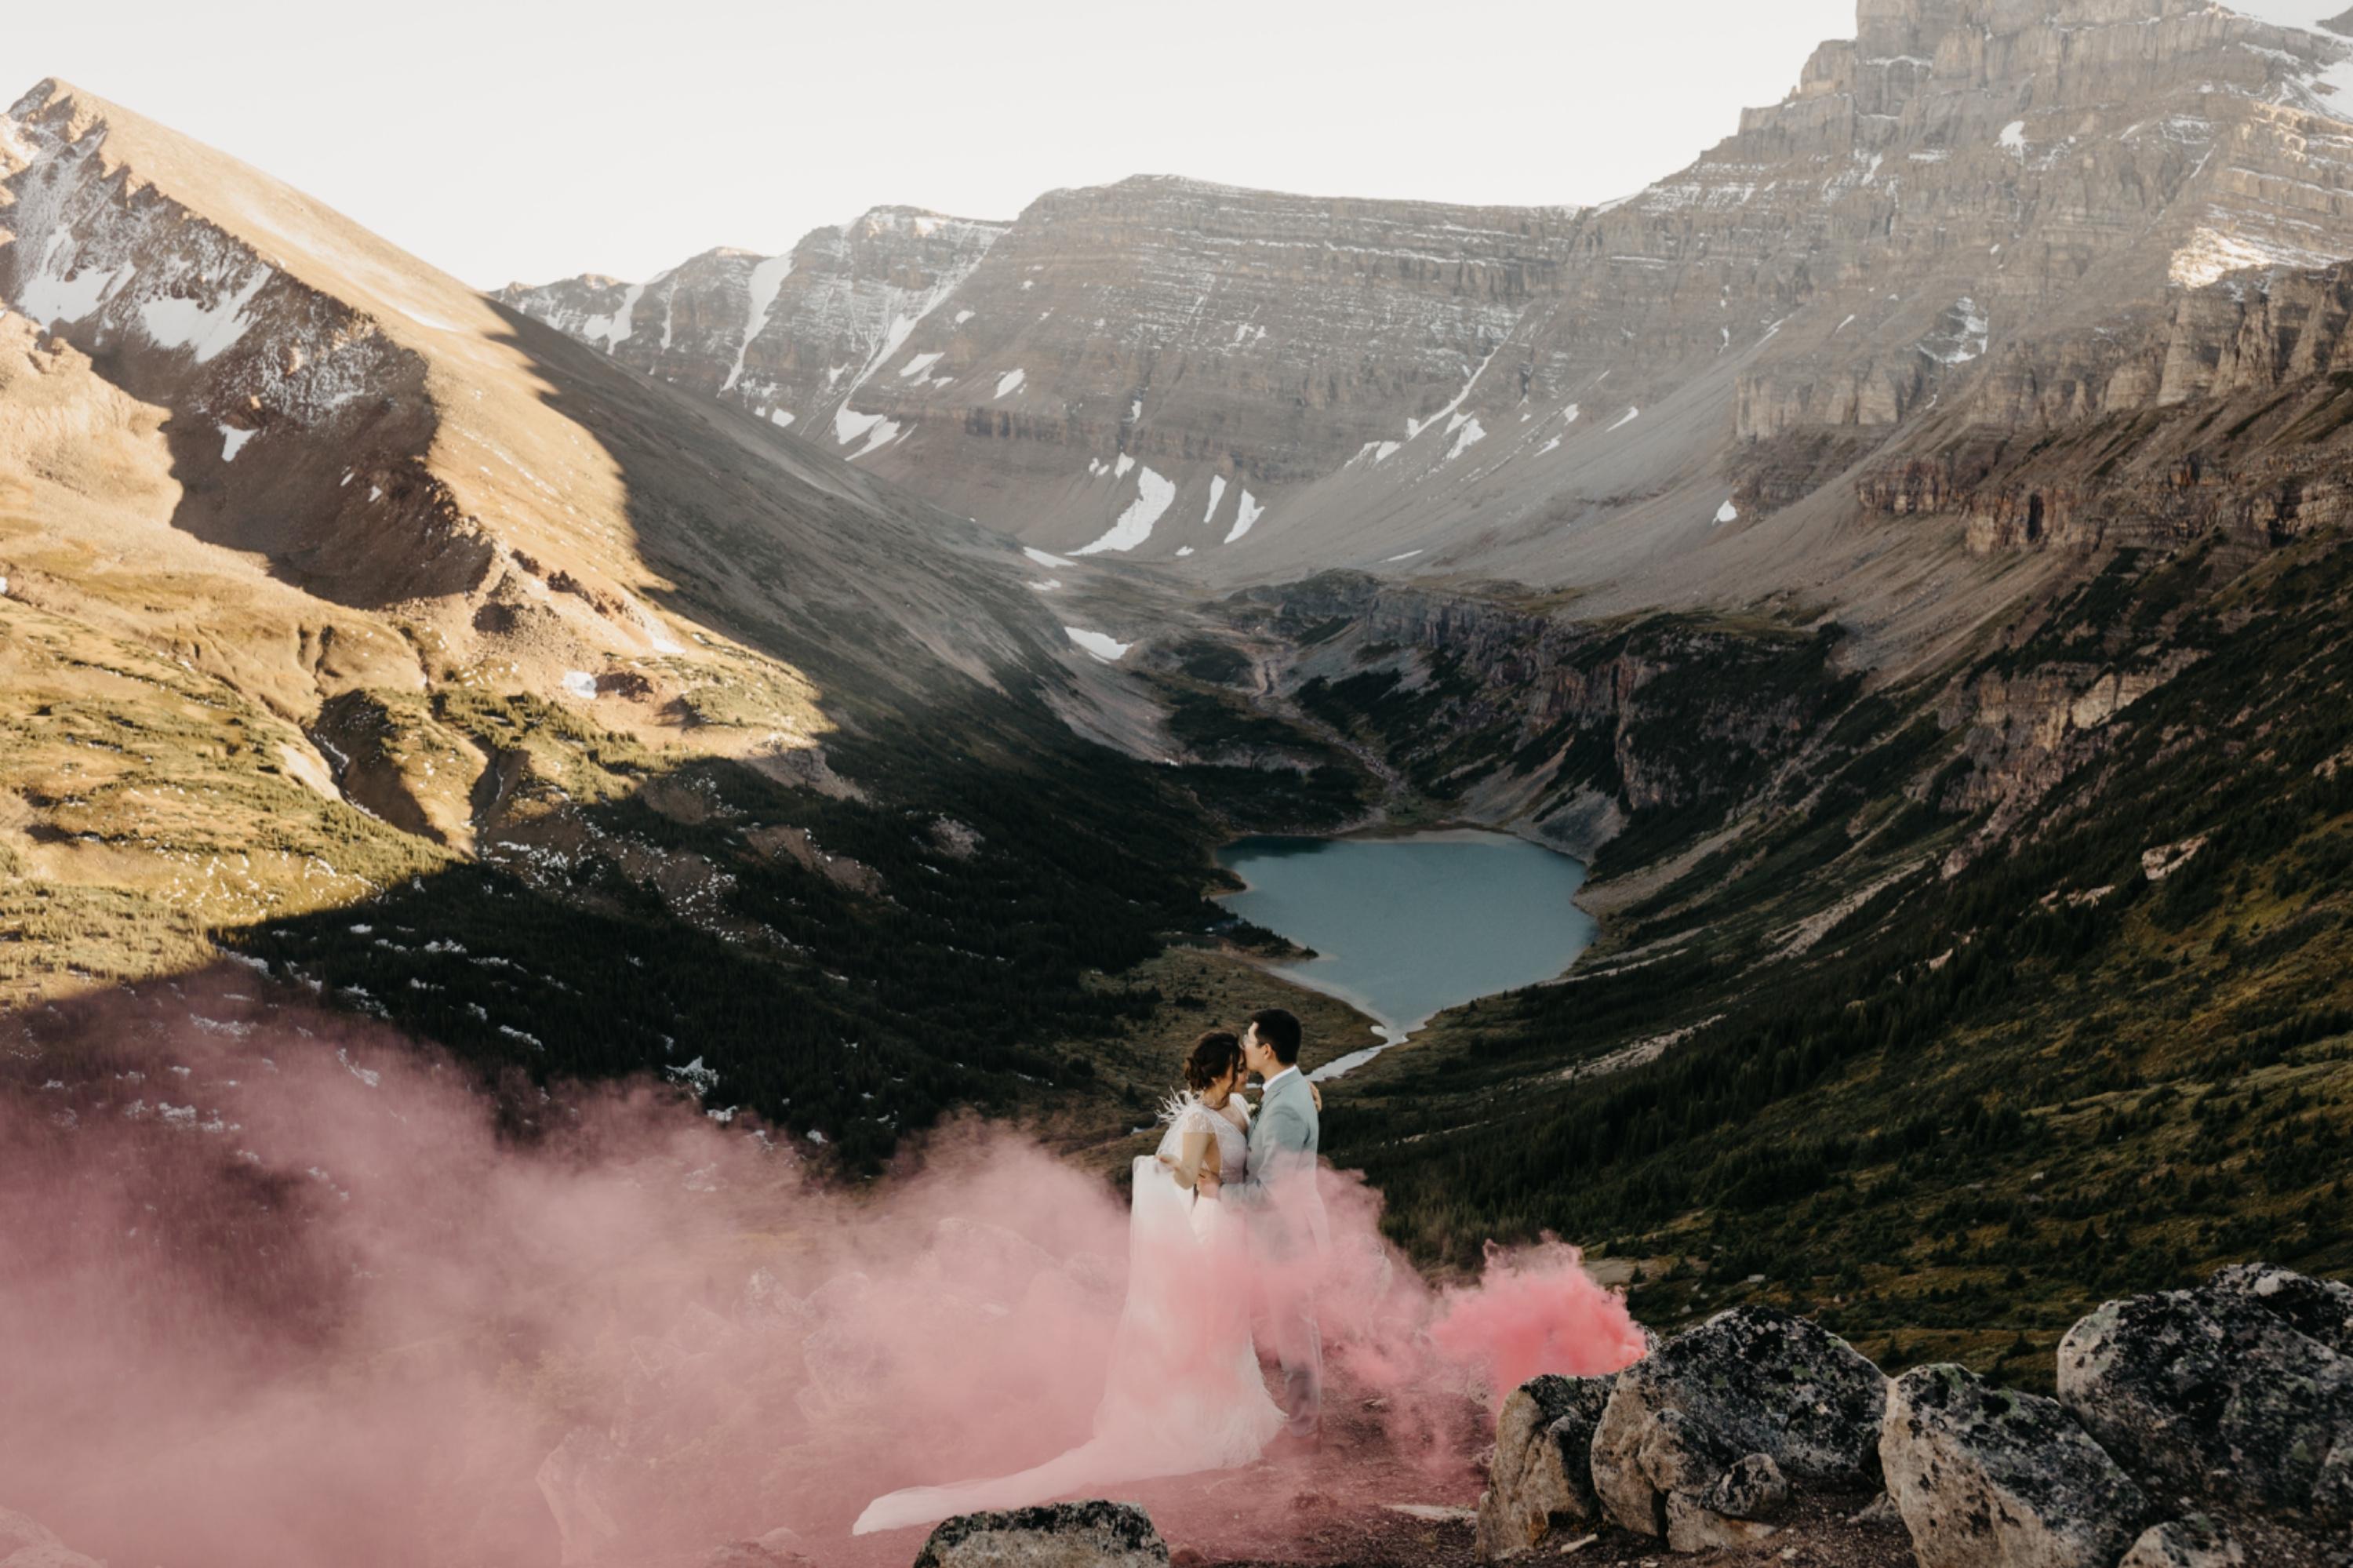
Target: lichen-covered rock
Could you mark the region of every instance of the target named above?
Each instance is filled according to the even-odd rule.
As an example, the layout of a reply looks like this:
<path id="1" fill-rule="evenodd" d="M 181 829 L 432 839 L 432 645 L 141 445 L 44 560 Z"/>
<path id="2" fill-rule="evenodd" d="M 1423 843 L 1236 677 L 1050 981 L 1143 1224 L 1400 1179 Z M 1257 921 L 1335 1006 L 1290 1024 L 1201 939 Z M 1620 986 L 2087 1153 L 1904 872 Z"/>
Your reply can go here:
<path id="1" fill-rule="evenodd" d="M 2353 1359 L 2295 1326 L 2301 1321 L 2330 1333 L 2333 1294 L 2324 1284 L 2278 1271 L 2228 1270 L 2207 1287 L 2107 1303 L 2075 1325 L 2059 1347 L 2059 1395 L 2086 1428 L 2134 1475 L 2167 1491 L 2268 1510 L 2319 1511 L 2332 1518 L 2347 1506 L 2345 1482 L 2330 1470 L 2331 1455 L 2353 1443 Z"/>
<path id="2" fill-rule="evenodd" d="M 1790 1502 L 1792 1489 L 1778 1466 L 1767 1454 L 1751 1454 L 1737 1461 L 1715 1481 L 1701 1499 L 1710 1510 L 1730 1518 L 1749 1520 L 1766 1520 L 1777 1517 Z"/>
<path id="3" fill-rule="evenodd" d="M 1723 1515 L 1689 1493 L 1678 1491 L 1667 1494 L 1665 1509 L 1666 1539 L 1671 1551 L 1687 1553 L 1743 1547 L 1758 1542 L 1776 1533 L 1775 1525 Z"/>
<path id="4" fill-rule="evenodd" d="M 2316 1279 L 2267 1264 L 2255 1263 L 2225 1267 L 2210 1277 L 2204 1289 L 2211 1295 L 2235 1297 L 2286 1322 L 2292 1329 L 2345 1355 L 2353 1355 L 2353 1286 L 2336 1281 Z"/>
<path id="5" fill-rule="evenodd" d="M 1592 1437 L 1618 1374 L 1581 1379 L 1546 1374 L 1521 1386 L 1507 1398 L 1498 1418 L 1496 1447 L 1488 1488 L 1480 1499 L 1474 1544 L 1482 1561 L 1501 1561 L 1525 1554 L 1558 1528 L 1599 1518 L 1599 1505 L 1592 1485 L 1589 1458 Z"/>
<path id="6" fill-rule="evenodd" d="M 1683 1492 L 1698 1502 L 1725 1472 L 1748 1455 L 1766 1456 L 1792 1486 L 1862 1489 L 1877 1483 L 1877 1437 L 1885 1398 L 1885 1379 L 1869 1361 L 1818 1325 L 1772 1308 L 1743 1307 L 1661 1344 L 1650 1357 L 1620 1373 L 1594 1436 L 1591 1463 L 1595 1488 L 1608 1519 L 1630 1531 L 1657 1537 L 1667 1534 L 1669 1496 Z"/>
<path id="7" fill-rule="evenodd" d="M 2314 1488 L 2310 1510 L 2318 1519 L 2340 1522 L 2353 1521 L 2353 1434 L 2348 1434 L 2333 1447 L 2325 1459 Z"/>
<path id="8" fill-rule="evenodd" d="M 1092 1501 L 962 1516 L 941 1523 L 927 1540 L 913 1568 L 1168 1568 L 1170 1553 L 1145 1510 L 1132 1504 Z"/>
<path id="9" fill-rule="evenodd" d="M 1990 1386 L 1964 1367 L 1947 1364 L 1916 1368 L 1892 1384 L 1879 1449 L 1889 1494 L 1905 1522 L 1922 1568 L 2109 1568 L 2146 1522 L 2151 1507 L 2146 1495 L 2056 1401 Z"/>
<path id="10" fill-rule="evenodd" d="M 2201 1515 L 2156 1525 L 2141 1535 L 2116 1568 L 2241 1568 L 2247 1561 L 2243 1549 L 2212 1520 Z"/>

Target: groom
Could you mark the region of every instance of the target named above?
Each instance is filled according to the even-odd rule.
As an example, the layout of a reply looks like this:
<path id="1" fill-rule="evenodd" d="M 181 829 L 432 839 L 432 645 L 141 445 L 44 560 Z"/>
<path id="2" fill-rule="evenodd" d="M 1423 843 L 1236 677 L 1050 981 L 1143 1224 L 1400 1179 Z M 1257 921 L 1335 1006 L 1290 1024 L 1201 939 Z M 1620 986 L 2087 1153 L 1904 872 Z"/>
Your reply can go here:
<path id="1" fill-rule="evenodd" d="M 1284 1379 L 1284 1404 L 1290 1438 L 1303 1446 L 1316 1442 L 1320 1427 L 1322 1362 L 1314 1285 L 1329 1232 L 1315 1179 L 1321 1122 L 1314 1090 L 1298 1067 L 1303 1029 L 1296 1016 L 1280 1008 L 1254 1012 L 1241 1041 L 1246 1065 L 1265 1084 L 1261 1107 L 1250 1131 L 1247 1179 L 1222 1188 L 1222 1200 L 1246 1218 L 1256 1269 L 1265 1288 L 1274 1345 Z"/>

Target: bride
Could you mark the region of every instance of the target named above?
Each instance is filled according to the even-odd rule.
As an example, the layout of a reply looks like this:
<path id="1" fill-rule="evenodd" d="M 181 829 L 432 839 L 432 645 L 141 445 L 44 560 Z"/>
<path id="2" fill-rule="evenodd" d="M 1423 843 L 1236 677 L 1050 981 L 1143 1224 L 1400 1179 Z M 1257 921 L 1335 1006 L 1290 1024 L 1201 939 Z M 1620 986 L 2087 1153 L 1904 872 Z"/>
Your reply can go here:
<path id="1" fill-rule="evenodd" d="M 1129 1283 L 1105 1388 L 1088 1442 L 1030 1469 L 1000 1478 L 896 1491 L 870 1503 L 852 1529 L 857 1535 L 933 1522 L 960 1514 L 1027 1506 L 1111 1485 L 1240 1467 L 1254 1461 L 1282 1425 L 1284 1415 L 1267 1393 L 1252 1344 L 1249 1317 L 1249 1259 L 1241 1218 L 1196 1192 L 1206 1173 L 1229 1185 L 1246 1177 L 1249 1107 L 1237 1094 L 1245 1072 L 1241 1044 L 1232 1033 L 1211 1033 L 1196 1042 L 1185 1068 L 1188 1092 L 1172 1097 L 1162 1116 L 1168 1128 L 1155 1156 L 1134 1161 Z"/>

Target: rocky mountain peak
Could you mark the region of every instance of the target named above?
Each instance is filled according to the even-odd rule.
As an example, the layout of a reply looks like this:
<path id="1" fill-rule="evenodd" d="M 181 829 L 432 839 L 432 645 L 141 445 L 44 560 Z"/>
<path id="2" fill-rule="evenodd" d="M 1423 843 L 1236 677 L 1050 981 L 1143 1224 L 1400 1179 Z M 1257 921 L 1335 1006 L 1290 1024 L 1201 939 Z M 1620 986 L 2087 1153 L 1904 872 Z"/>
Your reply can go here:
<path id="1" fill-rule="evenodd" d="M 266 566 L 270 577 L 359 618 L 397 615 L 417 644 L 412 683 L 457 678 L 585 694 L 615 665 L 691 657 L 675 618 L 684 585 L 712 580 L 710 516 L 723 516 L 794 597 L 789 613 L 751 592 L 723 594 L 739 616 L 794 628 L 791 656 L 892 683 L 939 659 L 982 679 L 1054 633 L 1018 583 L 1015 552 L 961 523 L 881 503 L 865 482 L 726 410 L 612 368 L 557 334 L 527 331 L 477 292 L 259 171 L 79 90 L 47 80 L 19 100 L 5 121 L 18 164 L 0 179 L 0 303 L 70 346 L 120 392 L 161 413 L 153 464 L 172 480 L 165 516 L 173 532 Z M 585 290 L 615 291 L 607 345 L 638 335 L 713 354 L 725 340 L 689 309 L 639 304 L 636 287 L 600 280 Z M 758 264 L 713 253 L 681 267 L 679 276 L 738 275 Z M 875 627 L 902 626 L 918 659 L 874 647 Z M 661 682 L 631 683 L 658 708 Z M 836 642 L 827 628 L 852 620 L 861 629 Z M 964 613 L 933 613 L 962 598 Z"/>
<path id="2" fill-rule="evenodd" d="M 1159 561 L 1220 580 L 1262 580 L 1336 565 L 1395 571 L 1472 571 L 1584 584 L 1713 580 L 1729 542 L 1927 416 L 2038 374 L 2018 361 L 2021 334 L 2102 331 L 2168 314 L 2170 293 L 2249 270 L 2306 267 L 2352 253 L 2353 47 L 2318 29 L 2327 0 L 2252 0 L 2245 12 L 2193 0 L 1861 0 L 1854 37 L 1820 45 L 1784 101 L 1744 112 L 1733 132 L 1674 176 L 1599 207 L 1482 207 L 1281 195 L 1160 174 L 1043 194 L 1008 227 L 878 214 L 811 237 L 756 281 L 740 262 L 712 276 L 707 348 L 616 346 L 616 356 L 733 400 L 934 500 L 1050 550 Z M 625 291 L 573 281 L 576 305 L 518 297 L 520 307 L 609 347 Z"/>

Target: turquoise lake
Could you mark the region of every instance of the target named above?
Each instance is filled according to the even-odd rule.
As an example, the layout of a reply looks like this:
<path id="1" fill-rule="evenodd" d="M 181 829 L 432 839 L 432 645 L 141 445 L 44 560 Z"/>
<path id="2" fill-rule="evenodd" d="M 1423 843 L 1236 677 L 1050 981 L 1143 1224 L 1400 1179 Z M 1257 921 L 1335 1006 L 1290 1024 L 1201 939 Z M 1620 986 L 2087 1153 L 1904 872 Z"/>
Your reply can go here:
<path id="1" fill-rule="evenodd" d="M 1597 923 L 1571 902 L 1588 874 L 1584 863 L 1513 836 L 1476 831 L 1443 831 L 1395 838 L 1251 838 L 1226 846 L 1218 858 L 1249 885 L 1222 900 L 1234 913 L 1316 951 L 1318 959 L 1275 966 L 1286 978 L 1344 1000 L 1378 1022 L 1380 1043 L 1310 1042 L 1311 1077 L 1336 1077 L 1419 1029 L 1438 1012 L 1476 999 L 1558 977 L 1595 938 Z"/>

